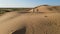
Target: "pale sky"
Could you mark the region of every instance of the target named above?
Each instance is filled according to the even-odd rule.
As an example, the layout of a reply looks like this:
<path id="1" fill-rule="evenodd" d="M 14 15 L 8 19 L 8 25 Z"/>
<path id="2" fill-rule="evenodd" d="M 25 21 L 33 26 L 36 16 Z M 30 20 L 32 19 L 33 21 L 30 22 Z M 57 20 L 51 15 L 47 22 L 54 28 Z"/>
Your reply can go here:
<path id="1" fill-rule="evenodd" d="M 60 5 L 60 0 L 0 0 L 0 7 L 4 7 L 2 8 L 7 7 L 9 8 L 10 7 L 34 7 L 40 5 L 46 4 L 51 5 Z"/>

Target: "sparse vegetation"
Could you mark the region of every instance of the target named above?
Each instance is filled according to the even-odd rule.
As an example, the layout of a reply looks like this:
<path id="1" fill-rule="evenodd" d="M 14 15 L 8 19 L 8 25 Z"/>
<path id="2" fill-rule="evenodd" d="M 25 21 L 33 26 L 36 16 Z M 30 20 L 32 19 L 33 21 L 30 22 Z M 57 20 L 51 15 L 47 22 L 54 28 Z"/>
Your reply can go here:
<path id="1" fill-rule="evenodd" d="M 53 9 L 52 8 L 48 8 L 49 11 L 53 11 Z"/>
<path id="2" fill-rule="evenodd" d="M 3 14 L 7 12 L 15 11 L 22 12 L 30 10 L 32 8 L 0 8 L 0 14 Z"/>
<path id="3" fill-rule="evenodd" d="M 51 6 L 49 5 L 39 5 L 42 6 Z"/>
<path id="4" fill-rule="evenodd" d="M 1 11 L 0 9 L 0 14 L 2 14 L 6 12 L 2 10 Z"/>
<path id="5" fill-rule="evenodd" d="M 57 10 L 59 9 L 56 7 L 51 7 L 53 8 Z"/>

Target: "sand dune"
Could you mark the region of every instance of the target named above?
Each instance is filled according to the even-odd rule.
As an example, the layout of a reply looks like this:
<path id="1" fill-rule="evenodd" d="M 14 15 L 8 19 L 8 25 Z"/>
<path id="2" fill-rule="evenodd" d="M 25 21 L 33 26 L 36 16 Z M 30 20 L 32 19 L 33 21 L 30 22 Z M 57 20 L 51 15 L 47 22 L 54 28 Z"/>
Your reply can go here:
<path id="1" fill-rule="evenodd" d="M 38 14 L 34 15 L 36 14 L 29 15 L 31 14 L 27 15 L 24 15 L 18 16 L 12 19 L 7 20 L 5 19 L 1 20 L 3 21 L 0 25 L 0 34 L 9 34 L 15 32 L 15 31 L 23 28 L 26 27 L 26 34 L 60 34 L 60 14 L 59 16 L 60 13 L 50 13 L 46 14 L 47 13 L 43 14 Z M 14 15 L 10 16 L 13 17 L 14 17 Z M 16 15 L 17 15 L 17 14 L 16 13 Z M 6 18 L 6 17 L 5 16 L 5 18 Z M 5 20 L 7 21 L 4 21 Z"/>
<path id="2" fill-rule="evenodd" d="M 45 12 L 43 13 L 52 12 L 60 12 L 60 6 L 52 6 L 46 5 L 48 6 L 43 5 L 39 6 L 38 6 L 28 11 L 31 12 Z"/>
<path id="3" fill-rule="evenodd" d="M 0 16 L 0 34 L 20 34 L 24 33 L 20 31 L 22 30 L 25 26 L 26 30 L 24 34 L 60 34 L 60 6 L 46 6 L 42 5 L 44 6 L 39 6 L 34 8 L 28 11 L 31 13 L 23 13 L 25 14 L 20 13 L 20 14 L 16 12 L 10 12 L 3 14 L 5 15 Z M 19 30 L 20 30 L 19 32 L 21 33 L 15 32 Z M 24 12 L 24 11 L 23 10 L 23 12 Z"/>

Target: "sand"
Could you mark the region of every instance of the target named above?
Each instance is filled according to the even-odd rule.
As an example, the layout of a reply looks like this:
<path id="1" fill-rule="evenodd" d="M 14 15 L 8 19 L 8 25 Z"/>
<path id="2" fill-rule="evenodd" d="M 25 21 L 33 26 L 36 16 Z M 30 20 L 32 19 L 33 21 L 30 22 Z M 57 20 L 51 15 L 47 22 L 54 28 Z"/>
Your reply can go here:
<path id="1" fill-rule="evenodd" d="M 32 14 L 28 13 L 30 14 L 19 15 L 15 13 L 13 14 L 15 15 L 11 15 L 12 13 L 11 14 L 9 13 L 8 13 L 5 15 L 6 17 L 3 18 L 4 17 L 0 17 L 2 18 L 4 19 L 0 20 L 0 24 L 1 22 L 0 27 L 0 34 L 11 34 L 17 30 L 21 29 L 25 27 L 26 27 L 26 33 L 24 34 L 60 34 L 60 13 L 46 13 L 38 14 L 36 13 Z M 14 19 L 10 19 L 12 16 L 13 18 Z M 8 16 L 6 15 L 8 14 L 11 16 Z M 14 16 L 18 15 L 19 16 L 15 17 Z M 22 31 L 22 33 L 23 33 L 23 32 Z"/>
<path id="2" fill-rule="evenodd" d="M 0 23 L 4 21 L 12 19 L 20 15 L 18 14 L 20 13 L 14 12 L 9 12 L 7 13 L 6 13 L 1 16 L 0 17 Z"/>

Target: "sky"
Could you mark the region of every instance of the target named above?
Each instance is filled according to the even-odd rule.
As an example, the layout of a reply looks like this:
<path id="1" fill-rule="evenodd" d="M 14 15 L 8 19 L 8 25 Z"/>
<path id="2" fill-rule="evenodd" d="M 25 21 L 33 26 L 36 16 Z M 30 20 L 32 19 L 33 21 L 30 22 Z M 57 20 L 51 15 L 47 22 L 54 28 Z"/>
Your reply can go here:
<path id="1" fill-rule="evenodd" d="M 2 8 L 6 7 L 11 8 L 18 7 L 18 8 L 22 7 L 26 7 L 29 8 L 34 7 L 40 5 L 59 5 L 60 7 L 60 0 L 0 0 L 0 9 L 2 6 Z"/>

